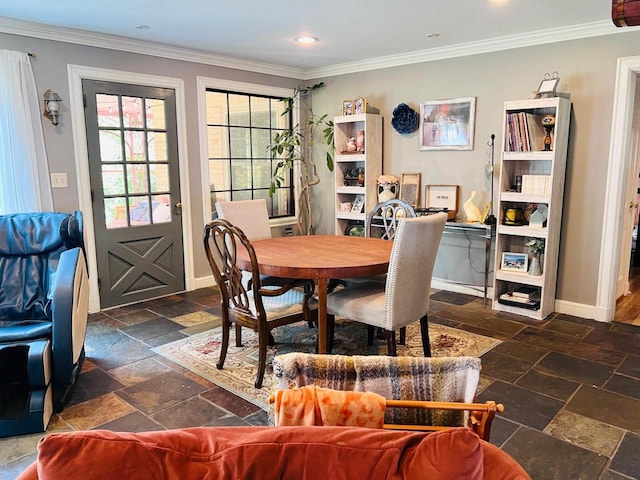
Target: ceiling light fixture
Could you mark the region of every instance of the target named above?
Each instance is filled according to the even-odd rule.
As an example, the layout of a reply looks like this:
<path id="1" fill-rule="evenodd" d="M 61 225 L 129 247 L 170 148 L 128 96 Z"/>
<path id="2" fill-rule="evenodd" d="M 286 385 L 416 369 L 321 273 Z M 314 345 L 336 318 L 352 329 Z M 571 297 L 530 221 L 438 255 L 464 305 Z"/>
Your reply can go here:
<path id="1" fill-rule="evenodd" d="M 426 34 L 426 37 L 429 38 L 435 38 L 440 36 L 440 34 L 438 33 L 430 33 Z"/>
<path id="2" fill-rule="evenodd" d="M 137 25 L 135 28 L 139 30 L 147 30 L 151 28 L 147 25 L 141 24 L 142 25 Z"/>
<path id="3" fill-rule="evenodd" d="M 303 36 L 296 38 L 296 42 L 304 44 L 311 44 L 317 42 L 317 38 L 309 36 Z"/>

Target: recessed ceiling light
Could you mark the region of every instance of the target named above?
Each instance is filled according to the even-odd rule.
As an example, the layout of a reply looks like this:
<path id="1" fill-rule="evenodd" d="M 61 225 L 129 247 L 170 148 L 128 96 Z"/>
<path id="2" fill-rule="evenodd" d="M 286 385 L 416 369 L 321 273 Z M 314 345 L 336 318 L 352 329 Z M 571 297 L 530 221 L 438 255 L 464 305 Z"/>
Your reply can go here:
<path id="1" fill-rule="evenodd" d="M 296 42 L 304 44 L 309 44 L 317 42 L 317 38 L 309 36 L 303 36 L 301 37 L 295 38 Z"/>
<path id="2" fill-rule="evenodd" d="M 140 24 L 142 25 L 138 25 L 134 28 L 141 30 L 147 30 L 151 28 L 147 25 Z"/>

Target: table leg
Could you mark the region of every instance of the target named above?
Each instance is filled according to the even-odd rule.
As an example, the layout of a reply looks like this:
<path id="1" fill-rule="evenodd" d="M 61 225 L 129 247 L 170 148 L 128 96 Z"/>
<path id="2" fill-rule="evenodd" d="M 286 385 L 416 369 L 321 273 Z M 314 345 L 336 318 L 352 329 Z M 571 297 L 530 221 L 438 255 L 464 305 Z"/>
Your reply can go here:
<path id="1" fill-rule="evenodd" d="M 329 351 L 328 347 L 327 316 L 327 301 L 328 279 L 317 279 L 318 295 L 318 353 L 325 354 Z"/>

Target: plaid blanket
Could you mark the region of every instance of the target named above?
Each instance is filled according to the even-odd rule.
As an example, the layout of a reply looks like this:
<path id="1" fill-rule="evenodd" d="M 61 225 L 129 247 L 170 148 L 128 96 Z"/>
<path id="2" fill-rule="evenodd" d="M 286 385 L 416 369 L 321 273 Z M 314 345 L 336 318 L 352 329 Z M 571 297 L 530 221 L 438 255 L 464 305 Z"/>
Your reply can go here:
<path id="1" fill-rule="evenodd" d="M 274 357 L 273 364 L 276 388 L 281 389 L 312 385 L 339 390 L 365 391 L 377 393 L 388 399 L 454 402 L 473 402 L 478 384 L 481 363 L 479 358 L 471 357 L 408 357 L 317 355 L 295 352 Z M 466 426 L 468 419 L 468 412 L 454 412 L 450 411 L 388 408 L 385 415 L 385 423 L 438 425 L 451 426 Z"/>

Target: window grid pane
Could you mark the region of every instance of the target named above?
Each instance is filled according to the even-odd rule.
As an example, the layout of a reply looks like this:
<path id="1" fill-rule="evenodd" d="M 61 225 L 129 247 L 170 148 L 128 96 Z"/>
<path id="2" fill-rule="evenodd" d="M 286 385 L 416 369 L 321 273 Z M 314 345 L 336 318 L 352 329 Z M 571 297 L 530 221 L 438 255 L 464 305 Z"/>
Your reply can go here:
<path id="1" fill-rule="evenodd" d="M 292 122 L 292 114 L 282 115 L 286 105 L 277 97 L 223 91 L 210 89 L 206 93 L 207 133 L 209 179 L 212 210 L 217 200 L 235 200 L 265 198 L 271 218 L 295 215 L 295 205 L 293 199 L 293 172 L 289 173 L 284 183 L 275 193 L 273 199 L 269 195 L 269 188 L 276 161 L 272 160 L 268 148 L 270 141 L 276 133 L 288 128 Z"/>

